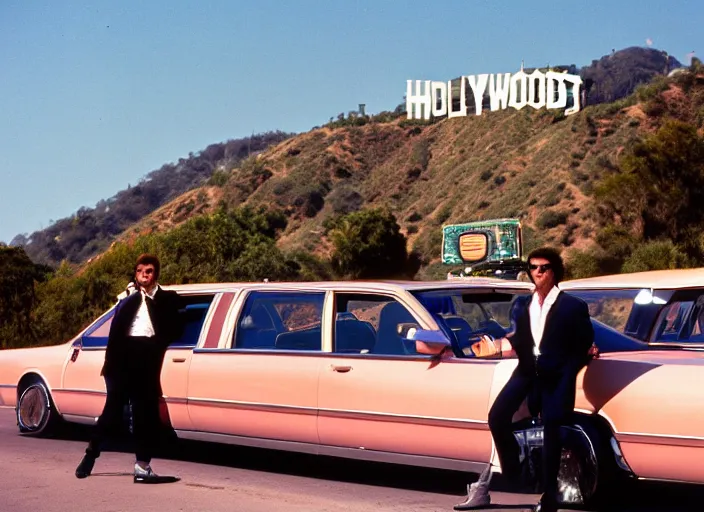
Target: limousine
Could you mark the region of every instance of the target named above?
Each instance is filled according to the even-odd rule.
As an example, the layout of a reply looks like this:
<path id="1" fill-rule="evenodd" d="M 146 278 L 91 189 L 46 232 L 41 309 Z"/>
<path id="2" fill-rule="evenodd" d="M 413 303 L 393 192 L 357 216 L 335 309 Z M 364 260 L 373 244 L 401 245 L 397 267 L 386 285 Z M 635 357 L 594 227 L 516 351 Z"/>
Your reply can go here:
<path id="1" fill-rule="evenodd" d="M 361 459 L 479 472 L 490 460 L 499 465 L 488 424 L 488 410 L 518 362 L 493 353 L 481 358 L 468 349 L 480 338 L 501 338 L 510 328 L 510 308 L 517 296 L 532 293 L 532 283 L 484 278 L 423 282 L 342 282 L 197 284 L 166 287 L 179 292 L 186 327 L 182 337 L 167 349 L 162 371 L 164 419 L 179 438 L 211 441 Z M 642 350 L 648 346 L 595 321 L 600 354 L 579 375 L 574 421 L 562 428 L 566 441 L 560 475 L 562 500 L 571 504 L 594 500 L 621 476 L 704 483 L 704 354 L 698 352 Z M 63 345 L 0 351 L 0 404 L 15 406 L 22 435 L 46 435 L 58 420 L 94 424 L 106 399 L 101 373 L 113 307 L 75 337 Z M 527 474 L 535 476 L 542 436 L 539 418 L 531 418 L 525 405 L 513 419 Z"/>

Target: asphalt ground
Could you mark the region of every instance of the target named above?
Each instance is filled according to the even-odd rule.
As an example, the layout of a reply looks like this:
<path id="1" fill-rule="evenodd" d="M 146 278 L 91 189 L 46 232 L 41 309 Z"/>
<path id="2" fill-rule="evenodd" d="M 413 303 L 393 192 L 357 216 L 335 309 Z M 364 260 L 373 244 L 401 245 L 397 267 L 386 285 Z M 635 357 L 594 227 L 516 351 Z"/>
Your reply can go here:
<path id="1" fill-rule="evenodd" d="M 75 426 L 61 428 L 56 437 L 42 439 L 18 435 L 13 409 L 0 408 L 0 512 L 128 511 L 155 512 L 186 511 L 232 511 L 253 512 L 283 510 L 296 512 L 417 511 L 451 511 L 454 504 L 462 501 L 467 483 L 477 477 L 457 472 L 384 464 L 189 441 L 177 441 L 169 444 L 151 464 L 157 473 L 181 476 L 181 482 L 161 485 L 133 484 L 131 471 L 134 463 L 129 437 L 112 444 L 98 460 L 92 476 L 82 480 L 75 478 L 74 471 L 83 454 L 90 432 L 89 427 Z M 648 482 L 637 482 L 600 509 L 619 512 L 704 511 L 704 486 Z M 505 492 L 500 477 L 492 481 L 492 506 L 488 511 L 529 510 L 539 496 Z"/>

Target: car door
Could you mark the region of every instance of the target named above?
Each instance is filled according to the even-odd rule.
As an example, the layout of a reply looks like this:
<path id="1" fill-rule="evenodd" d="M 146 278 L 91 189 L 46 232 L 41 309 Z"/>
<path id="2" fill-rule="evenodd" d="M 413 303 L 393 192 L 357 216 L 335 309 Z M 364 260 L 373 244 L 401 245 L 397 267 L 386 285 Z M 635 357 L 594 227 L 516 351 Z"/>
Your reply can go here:
<path id="1" fill-rule="evenodd" d="M 491 458 L 492 442 L 487 419 L 492 380 L 497 360 L 462 360 L 452 357 L 434 358 L 416 353 L 415 346 L 399 334 L 400 326 L 411 324 L 423 325 L 413 307 L 422 307 L 411 297 L 399 297 L 383 294 L 357 293 L 334 293 L 335 323 L 333 331 L 333 353 L 325 359 L 321 372 L 318 398 L 319 410 L 318 427 L 321 445 L 421 456 L 487 462 Z"/>
<path id="2" fill-rule="evenodd" d="M 208 337 L 208 327 L 212 326 L 213 320 L 219 311 L 226 313 L 231 303 L 232 294 L 220 294 L 216 297 L 214 293 L 197 294 L 182 294 L 180 298 L 181 302 L 179 310 L 183 327 L 182 335 L 168 347 L 165 354 L 161 374 L 162 394 L 166 407 L 161 409 L 163 421 L 168 423 L 175 429 L 190 429 L 192 425 L 187 407 L 187 395 L 188 373 L 194 348 L 200 343 L 205 346 L 205 341 Z"/>
<path id="3" fill-rule="evenodd" d="M 104 363 L 109 331 L 114 312 L 114 307 L 102 315 L 79 336 L 72 344 L 72 352 L 65 366 L 61 387 L 53 391 L 53 397 L 59 410 L 70 420 L 91 423 L 95 421 L 102 411 L 104 405 L 106 392 L 105 381 L 100 374 Z"/>
<path id="4" fill-rule="evenodd" d="M 72 345 L 72 353 L 64 369 L 62 388 L 54 391 L 57 406 L 69 420 L 88 423 L 93 423 L 102 411 L 105 401 L 106 388 L 104 379 L 100 374 L 104 361 L 110 327 L 114 312 L 113 307 L 90 326 L 86 330 Z M 179 314 L 183 318 L 184 330 L 182 336 L 168 347 L 165 355 L 161 375 L 162 390 L 172 420 L 181 425 L 189 423 L 186 407 L 186 387 L 188 367 L 192 351 L 197 342 L 214 294 L 197 294 L 199 295 L 182 296 Z"/>
<path id="5" fill-rule="evenodd" d="M 313 452 L 318 442 L 316 418 L 318 376 L 322 358 L 322 343 L 321 324 L 326 292 L 312 292 L 301 290 L 277 290 L 270 287 L 265 290 L 248 290 L 240 295 L 226 321 L 225 333 L 217 348 L 195 350 L 191 362 L 188 387 L 188 408 L 194 431 L 198 433 L 189 436 L 204 439 L 218 439 L 207 434 L 223 434 L 240 437 L 241 443 L 246 438 L 306 443 Z M 189 437 L 188 432 L 180 435 Z"/>

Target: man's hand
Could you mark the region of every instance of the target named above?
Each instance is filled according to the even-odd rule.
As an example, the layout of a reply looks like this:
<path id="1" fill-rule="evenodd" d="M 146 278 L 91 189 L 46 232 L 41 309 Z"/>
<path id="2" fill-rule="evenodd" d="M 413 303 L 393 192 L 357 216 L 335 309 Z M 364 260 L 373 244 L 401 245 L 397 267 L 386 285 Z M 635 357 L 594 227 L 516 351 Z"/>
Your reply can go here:
<path id="1" fill-rule="evenodd" d="M 588 357 L 591 359 L 597 359 L 600 357 L 600 353 L 598 347 L 593 343 L 588 352 Z"/>
<path id="2" fill-rule="evenodd" d="M 480 336 L 479 340 L 471 345 L 471 352 L 477 357 L 488 357 L 497 356 L 501 357 L 501 340 L 496 340 L 491 336 L 485 334 Z"/>
<path id="3" fill-rule="evenodd" d="M 136 291 L 137 291 L 137 288 L 134 282 L 130 282 L 127 286 L 126 289 L 117 296 L 118 301 L 119 301 L 130 295 Z"/>

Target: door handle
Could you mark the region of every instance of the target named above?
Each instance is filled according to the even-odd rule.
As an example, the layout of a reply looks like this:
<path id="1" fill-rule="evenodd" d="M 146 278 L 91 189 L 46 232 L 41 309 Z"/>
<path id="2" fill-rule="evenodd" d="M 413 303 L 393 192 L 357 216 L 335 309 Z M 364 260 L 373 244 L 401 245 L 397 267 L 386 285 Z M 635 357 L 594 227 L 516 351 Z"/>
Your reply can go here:
<path id="1" fill-rule="evenodd" d="M 172 357 L 172 361 L 176 363 L 182 363 L 186 361 L 186 358 L 178 358 L 174 357 L 173 359 Z"/>
<path id="2" fill-rule="evenodd" d="M 349 372 L 352 368 L 351 366 L 345 366 L 331 365 L 331 369 L 334 371 L 341 373 L 345 373 Z"/>

